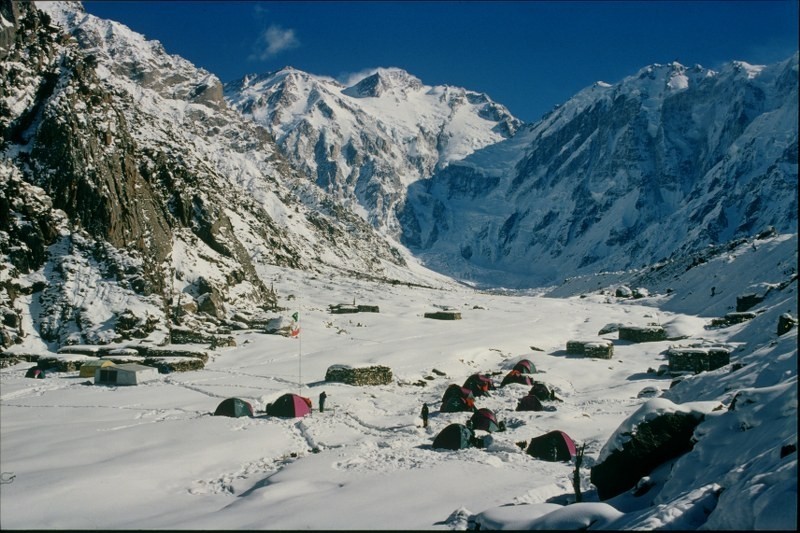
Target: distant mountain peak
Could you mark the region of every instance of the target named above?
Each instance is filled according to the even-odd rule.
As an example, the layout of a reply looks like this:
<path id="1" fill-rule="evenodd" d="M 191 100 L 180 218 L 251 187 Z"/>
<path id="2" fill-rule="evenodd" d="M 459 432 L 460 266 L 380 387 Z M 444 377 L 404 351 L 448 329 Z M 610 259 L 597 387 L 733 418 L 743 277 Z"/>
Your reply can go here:
<path id="1" fill-rule="evenodd" d="M 343 92 L 345 95 L 357 98 L 372 97 L 378 97 L 390 90 L 397 90 L 401 92 L 405 92 L 409 90 L 420 90 L 423 86 L 422 81 L 402 69 L 392 67 L 390 68 L 378 68 L 375 72 L 353 85 L 347 88 Z"/>

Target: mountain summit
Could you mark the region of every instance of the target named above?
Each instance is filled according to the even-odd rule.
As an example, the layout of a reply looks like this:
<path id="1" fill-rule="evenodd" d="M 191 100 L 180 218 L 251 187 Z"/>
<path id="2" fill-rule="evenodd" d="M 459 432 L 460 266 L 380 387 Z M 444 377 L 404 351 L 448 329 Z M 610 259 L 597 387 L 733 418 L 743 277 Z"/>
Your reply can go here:
<path id="1" fill-rule="evenodd" d="M 225 85 L 225 99 L 236 109 L 271 132 L 282 151 L 295 167 L 338 201 L 361 212 L 372 225 L 398 238 L 401 232 L 395 214 L 404 201 L 408 185 L 420 179 L 428 178 L 435 172 L 481 148 L 512 136 L 522 124 L 501 105 L 494 102 L 486 95 L 460 88 L 424 85 L 419 79 L 398 68 L 380 68 L 348 87 L 334 80 L 285 67 L 276 72 L 244 78 Z"/>
<path id="2" fill-rule="evenodd" d="M 376 72 L 364 78 L 354 85 L 343 90 L 342 94 L 356 98 L 375 97 L 380 97 L 388 91 L 393 91 L 395 95 L 403 95 L 407 92 L 421 90 L 423 86 L 420 80 L 401 69 L 395 68 L 379 68 Z"/>

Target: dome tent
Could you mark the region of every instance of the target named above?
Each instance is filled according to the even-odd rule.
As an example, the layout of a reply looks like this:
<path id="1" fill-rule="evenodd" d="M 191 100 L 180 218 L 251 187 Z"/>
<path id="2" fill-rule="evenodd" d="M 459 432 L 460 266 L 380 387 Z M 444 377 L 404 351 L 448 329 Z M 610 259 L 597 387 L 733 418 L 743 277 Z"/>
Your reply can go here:
<path id="1" fill-rule="evenodd" d="M 528 393 L 529 395 L 537 397 L 541 401 L 554 401 L 552 400 L 560 401 L 555 395 L 554 390 L 549 387 L 544 383 L 538 381 L 534 381 L 530 390 Z"/>
<path id="2" fill-rule="evenodd" d="M 504 426 L 499 423 L 494 412 L 486 408 L 481 408 L 474 412 L 474 413 L 467 423 L 467 426 L 474 430 L 483 430 L 489 432 L 494 432 L 501 431 Z"/>
<path id="3" fill-rule="evenodd" d="M 433 449 L 443 449 L 458 450 L 467 448 L 473 445 L 474 437 L 474 431 L 463 424 L 453 423 L 444 428 L 435 438 L 432 445 Z"/>
<path id="4" fill-rule="evenodd" d="M 533 374 L 537 372 L 537 370 L 533 362 L 528 359 L 522 359 L 515 364 L 512 370 L 515 370 L 521 373 L 526 374 Z"/>
<path id="5" fill-rule="evenodd" d="M 250 403 L 238 398 L 228 398 L 220 403 L 214 413 L 214 416 L 243 417 L 241 416 L 253 417 L 254 415 L 253 407 Z"/>
<path id="6" fill-rule="evenodd" d="M 45 371 L 37 366 L 29 368 L 25 375 L 28 378 L 41 379 L 45 378 Z"/>
<path id="7" fill-rule="evenodd" d="M 576 448 L 574 442 L 566 433 L 556 430 L 535 438 L 531 440 L 526 451 L 530 455 L 541 460 L 554 462 L 569 461 L 576 455 Z"/>
<path id="8" fill-rule="evenodd" d="M 268 404 L 266 408 L 267 415 L 273 416 L 294 418 L 295 417 L 302 417 L 311 413 L 311 408 L 312 404 L 310 399 L 296 394 L 286 393 L 273 402 Z"/>
<path id="9" fill-rule="evenodd" d="M 451 384 L 444 392 L 440 409 L 441 412 L 451 412 L 474 411 L 474 396 L 471 390 L 467 388 L 461 387 L 456 384 Z"/>
<path id="10" fill-rule="evenodd" d="M 489 376 L 477 373 L 468 377 L 466 381 L 464 382 L 463 387 L 471 390 L 474 396 L 483 396 L 488 395 L 490 390 L 496 390 L 492 380 Z"/>
<path id="11" fill-rule="evenodd" d="M 522 373 L 518 370 L 511 370 L 504 378 L 501 383 L 501 387 L 512 383 L 518 383 L 530 386 L 532 385 L 532 381 L 530 377 Z"/>
<path id="12" fill-rule="evenodd" d="M 518 400 L 518 401 L 515 411 L 543 411 L 544 409 L 542 404 L 540 400 L 534 395 L 529 394 Z"/>

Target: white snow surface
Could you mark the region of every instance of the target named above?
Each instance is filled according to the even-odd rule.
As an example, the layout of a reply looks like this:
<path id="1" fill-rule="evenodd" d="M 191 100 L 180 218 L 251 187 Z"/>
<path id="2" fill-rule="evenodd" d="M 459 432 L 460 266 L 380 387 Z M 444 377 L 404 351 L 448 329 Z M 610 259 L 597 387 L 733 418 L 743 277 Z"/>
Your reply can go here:
<path id="1" fill-rule="evenodd" d="M 165 375 L 139 386 L 99 386 L 73 372 L 51 372 L 43 381 L 23 377 L 31 363 L 20 363 L 0 371 L 0 419 L 2 423 L 0 509 L 3 529 L 334 529 L 463 530 L 480 524 L 483 529 L 628 529 L 769 528 L 792 529 L 796 523 L 797 451 L 780 458 L 781 447 L 797 443 L 797 328 L 779 337 L 774 333 L 777 314 L 796 308 L 796 282 L 764 302 L 764 311 L 751 321 L 722 329 L 683 328 L 695 334 L 688 340 L 736 344 L 731 360 L 745 365 L 734 372 L 730 366 L 689 377 L 670 390 L 671 377 L 655 373 L 672 341 L 635 344 L 597 333 L 608 323 L 641 325 L 699 320 L 686 306 L 680 314 L 663 310 L 664 295 L 635 300 L 596 295 L 555 298 L 506 291 L 484 292 L 436 282 L 427 287 L 377 283 L 262 266 L 275 285 L 287 318 L 298 311 L 302 333 L 296 339 L 246 330 L 233 332 L 238 346 L 211 351 L 205 369 Z M 589 479 L 591 466 L 641 419 L 671 410 L 703 412 L 706 418 L 695 430 L 695 449 L 649 475 L 654 487 L 639 498 L 628 492 L 600 503 Z M 495 384 L 522 357 L 533 360 L 539 372 L 534 377 L 552 387 L 563 402 L 548 403 L 545 412 L 515 412 L 516 402 L 529 388 L 513 383 L 477 400 L 477 406 L 492 409 L 509 428 L 486 439 L 486 447 L 453 451 L 432 449 L 432 440 L 448 423 L 468 421 L 469 413 L 443 413 L 438 410 L 444 389 L 476 372 L 492 373 Z M 553 430 L 564 431 L 587 450 L 580 473 L 584 503 L 573 503 L 573 464 L 538 461 L 515 444 Z M 361 387 L 323 381 L 327 368 L 336 364 L 357 367 L 376 364 L 392 368 L 392 384 Z M 265 405 L 288 391 L 311 398 L 315 411 L 304 418 L 285 419 L 264 415 Z M 610 361 L 566 355 L 566 341 L 577 338 L 613 341 L 615 355 Z M 254 419 L 211 416 L 219 403 L 229 397 L 243 398 L 257 409 Z M 330 314 L 327 305 L 351 301 L 379 307 L 380 313 Z M 423 313 L 447 307 L 460 311 L 462 320 L 426 320 Z M 735 283 L 735 261 L 708 263 Z M 430 426 L 424 429 L 418 416 L 423 401 L 431 406 Z M 316 409 L 322 390 L 328 397 L 324 414 Z M 648 388 L 662 395 L 639 398 L 638 393 Z M 736 409 L 728 409 L 737 393 Z"/>

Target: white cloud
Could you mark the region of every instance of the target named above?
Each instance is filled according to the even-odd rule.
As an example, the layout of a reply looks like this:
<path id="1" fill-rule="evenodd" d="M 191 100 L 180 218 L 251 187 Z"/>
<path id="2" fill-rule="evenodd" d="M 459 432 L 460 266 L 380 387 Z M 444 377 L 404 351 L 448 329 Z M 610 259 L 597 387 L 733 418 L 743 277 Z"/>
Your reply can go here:
<path id="1" fill-rule="evenodd" d="M 293 29 L 285 29 L 276 25 L 271 25 L 265 29 L 259 37 L 255 45 L 253 54 L 251 54 L 250 59 L 265 60 L 272 58 L 284 51 L 299 47 L 301 43 L 297 38 Z"/>

